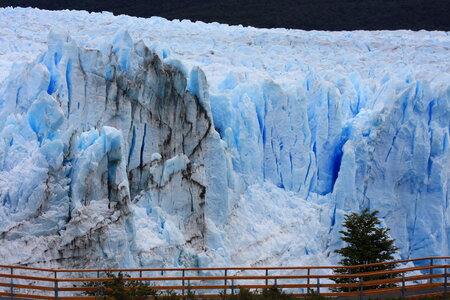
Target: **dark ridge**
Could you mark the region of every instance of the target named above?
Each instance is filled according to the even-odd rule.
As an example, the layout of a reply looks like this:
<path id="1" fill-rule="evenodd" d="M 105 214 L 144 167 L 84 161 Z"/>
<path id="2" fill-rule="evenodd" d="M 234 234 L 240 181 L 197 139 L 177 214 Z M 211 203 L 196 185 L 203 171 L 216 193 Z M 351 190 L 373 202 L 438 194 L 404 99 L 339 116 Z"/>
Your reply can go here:
<path id="1" fill-rule="evenodd" d="M 71 9 L 92 11 L 110 11 L 116 15 L 121 14 L 143 17 L 159 16 L 170 19 L 189 19 L 193 21 L 216 22 L 230 24 L 239 24 L 263 28 L 273 28 L 277 27 L 313 30 L 391 30 L 401 29 L 420 30 L 450 30 L 450 0 L 273 0 L 269 1 L 253 0 L 158 0 L 119 0 L 115 1 L 105 0 L 91 1 L 87 0 L 69 1 L 45 0 L 0 0 L 0 7 L 10 6 L 33 7 L 52 10 Z"/>

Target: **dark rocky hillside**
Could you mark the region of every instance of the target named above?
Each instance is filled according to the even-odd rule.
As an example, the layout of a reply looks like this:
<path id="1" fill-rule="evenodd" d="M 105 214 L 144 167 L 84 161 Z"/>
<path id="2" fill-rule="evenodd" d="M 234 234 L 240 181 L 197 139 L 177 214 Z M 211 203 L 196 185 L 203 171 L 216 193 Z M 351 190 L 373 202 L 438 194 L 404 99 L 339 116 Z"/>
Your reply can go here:
<path id="1" fill-rule="evenodd" d="M 0 0 L 0 6 L 8 6 L 35 7 L 52 10 L 71 9 L 94 11 L 110 11 L 116 14 L 124 14 L 142 17 L 159 16 L 171 19 L 182 19 L 199 20 L 207 22 L 216 22 L 268 28 L 279 27 L 312 30 L 380 30 L 407 29 L 418 30 L 422 29 L 431 30 L 450 30 L 450 0 L 275 0 L 182 0 L 103 0 L 91 1 L 87 0 L 69 1 L 41 0 Z"/>

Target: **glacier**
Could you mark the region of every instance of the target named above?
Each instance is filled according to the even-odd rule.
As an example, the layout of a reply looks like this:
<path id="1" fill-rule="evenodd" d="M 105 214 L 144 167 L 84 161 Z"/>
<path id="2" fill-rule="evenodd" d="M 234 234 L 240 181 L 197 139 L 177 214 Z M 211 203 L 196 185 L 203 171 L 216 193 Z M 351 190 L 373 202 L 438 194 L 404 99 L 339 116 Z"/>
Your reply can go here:
<path id="1" fill-rule="evenodd" d="M 332 251 L 342 245 L 339 235 L 344 214 L 365 208 L 376 209 L 400 249 L 398 259 L 449 255 L 450 217 L 449 203 L 450 167 L 449 137 L 450 133 L 450 38 L 446 32 L 375 31 L 328 32 L 256 28 L 154 18 L 147 19 L 76 11 L 53 12 L 27 8 L 1 8 L 0 13 L 0 235 L 0 257 L 3 263 L 55 267 L 168 267 L 324 265 L 336 263 L 338 258 Z"/>

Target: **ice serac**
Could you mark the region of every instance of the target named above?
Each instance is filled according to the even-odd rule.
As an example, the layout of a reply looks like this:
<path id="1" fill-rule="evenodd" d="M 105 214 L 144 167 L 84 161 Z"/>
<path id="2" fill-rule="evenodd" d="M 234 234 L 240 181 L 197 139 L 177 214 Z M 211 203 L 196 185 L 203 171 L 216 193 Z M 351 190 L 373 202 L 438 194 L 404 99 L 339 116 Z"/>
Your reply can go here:
<path id="1" fill-rule="evenodd" d="M 364 139 L 360 139 L 358 147 L 363 143 L 374 150 L 364 153 L 356 152 L 357 168 L 365 170 L 364 177 L 358 169 L 357 172 L 362 176 L 356 176 L 358 186 L 363 188 L 357 192 L 369 207 L 380 208 L 392 230 L 392 234 L 396 236 L 403 256 L 412 256 L 440 255 L 448 253 L 449 246 L 448 212 L 448 195 L 450 172 L 450 153 L 447 143 L 449 136 L 450 113 L 449 102 L 449 87 L 442 89 L 432 83 L 417 80 L 407 85 L 396 94 L 390 104 L 384 107 L 370 122 L 370 126 L 377 129 Z"/>
<path id="2" fill-rule="evenodd" d="M 228 145 L 232 156 L 234 169 L 245 183 L 250 185 L 256 182 L 269 182 L 286 191 L 292 191 L 314 203 L 319 203 L 327 212 L 328 224 L 322 218 L 323 226 L 328 228 L 328 238 L 324 239 L 325 246 L 321 248 L 325 253 L 341 246 L 339 235 L 344 214 L 350 211 L 358 211 L 366 207 L 378 210 L 400 249 L 399 256 L 405 258 L 449 254 L 448 186 L 450 175 L 450 152 L 448 146 L 450 124 L 449 87 L 446 74 L 438 73 L 433 81 L 411 79 L 414 75 L 397 74 L 385 79 L 378 85 L 371 88 L 365 87 L 359 76 L 352 74 L 343 80 L 339 78 L 326 78 L 314 73 L 309 73 L 294 85 L 284 89 L 276 83 L 268 81 L 255 86 L 243 79 L 230 87 L 230 75 L 217 88 L 211 104 L 216 128 Z M 268 211 L 269 219 L 273 216 Z"/>
<path id="3" fill-rule="evenodd" d="M 78 47 L 71 37 L 49 34 L 48 50 L 34 62 L 15 71 L 6 86 L 6 93 L 2 95 L 0 161 L 0 237 L 11 247 L 1 247 L 0 255 L 12 263 L 30 264 L 58 262 L 70 266 L 192 265 L 194 256 L 204 247 L 205 227 L 205 200 L 210 193 L 220 194 L 221 200 L 226 204 L 226 196 L 220 190 L 223 183 L 216 180 L 211 191 L 207 190 L 207 174 L 211 172 L 226 174 L 227 165 L 221 160 L 211 167 L 204 156 L 225 150 L 214 130 L 209 108 L 206 81 L 200 69 L 190 76 L 193 93 L 187 91 L 187 79 L 177 67 L 164 63 L 141 42 L 134 44 L 127 31 L 120 31 L 103 51 Z M 18 247 L 23 250 L 17 255 Z"/>

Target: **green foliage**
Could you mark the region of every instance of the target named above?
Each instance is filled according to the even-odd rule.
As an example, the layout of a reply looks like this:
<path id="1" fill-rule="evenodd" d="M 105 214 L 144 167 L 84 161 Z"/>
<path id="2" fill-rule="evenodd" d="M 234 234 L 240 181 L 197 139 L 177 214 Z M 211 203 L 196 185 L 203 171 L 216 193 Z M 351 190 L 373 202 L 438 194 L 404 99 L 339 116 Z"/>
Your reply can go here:
<path id="1" fill-rule="evenodd" d="M 425 296 L 415 297 L 413 298 L 416 300 L 449 300 L 450 298 L 450 296 L 441 295 L 433 296 L 429 296 L 423 295 Z M 405 298 L 397 297 L 386 297 L 388 298 L 383 298 L 383 300 L 402 300 Z"/>
<path id="2" fill-rule="evenodd" d="M 195 297 L 195 292 L 193 291 L 192 290 L 190 286 L 188 286 L 186 295 L 184 299 L 189 300 L 193 300 L 197 299 Z"/>
<path id="3" fill-rule="evenodd" d="M 109 280 L 101 282 L 87 282 L 83 283 L 82 287 L 99 287 L 101 291 L 89 291 L 83 292 L 89 296 L 99 296 L 98 299 L 108 299 L 112 298 L 116 300 L 144 300 L 150 298 L 157 299 L 158 291 L 152 289 L 148 283 L 140 281 L 128 281 L 123 279 L 131 276 L 127 275 L 123 275 L 120 271 L 117 276 L 113 273 L 107 272 L 106 275 Z"/>
<path id="4" fill-rule="evenodd" d="M 103 286 L 102 282 L 93 281 L 89 281 L 87 282 L 83 282 L 81 286 L 82 287 L 86 287 L 90 288 L 92 287 L 99 288 L 102 290 L 103 290 Z M 83 294 L 87 296 L 95 296 L 101 293 L 102 292 L 96 291 L 84 291 Z M 75 287 L 77 287 L 77 285 L 72 285 Z"/>
<path id="5" fill-rule="evenodd" d="M 369 212 L 369 209 L 365 209 L 361 214 L 353 213 L 346 215 L 344 223 L 345 230 L 339 231 L 342 235 L 341 239 L 346 243 L 345 247 L 334 251 L 343 257 L 339 264 L 346 266 L 360 265 L 378 263 L 389 261 L 393 259 L 393 255 L 399 249 L 394 246 L 394 240 L 388 236 L 389 228 L 380 228 L 381 222 L 377 217 L 378 211 Z M 335 269 L 334 274 L 352 274 L 387 270 L 391 270 L 395 268 L 396 264 L 384 264 L 376 266 L 362 267 L 350 269 Z M 340 284 L 347 283 L 355 283 L 359 282 L 359 278 L 333 278 L 335 282 Z M 393 277 L 390 275 L 379 275 L 381 276 L 362 277 L 363 281 L 383 279 Z M 332 290 L 337 292 L 354 291 L 359 290 L 361 287 L 352 287 L 350 288 L 333 288 Z M 387 285 L 382 285 L 367 287 L 363 287 L 363 289 L 371 289 L 389 287 L 395 286 L 391 284 Z"/>
<path id="6" fill-rule="evenodd" d="M 285 293 L 278 287 L 274 285 L 273 287 L 263 289 L 261 292 L 255 291 L 253 292 L 248 289 L 244 287 L 238 286 L 239 293 L 235 295 L 225 295 L 221 292 L 222 299 L 233 300 L 287 300 L 296 299 L 290 295 Z"/>
<path id="7" fill-rule="evenodd" d="M 252 300 L 256 298 L 256 294 L 255 296 L 249 289 L 243 287 L 239 287 L 239 293 L 236 298 L 236 299 L 243 300 Z"/>
<path id="8" fill-rule="evenodd" d="M 283 292 L 282 289 L 278 288 L 276 285 L 272 286 L 273 287 L 263 289 L 262 293 L 261 294 L 262 298 L 260 299 L 268 299 L 266 300 L 273 299 L 286 300 L 293 299 L 293 297 Z"/>
<path id="9" fill-rule="evenodd" d="M 168 290 L 162 295 L 156 298 L 158 299 L 171 300 L 179 300 L 180 298 L 178 297 L 176 292 L 172 290 Z"/>
<path id="10" fill-rule="evenodd" d="M 327 299 L 326 297 L 316 292 L 312 291 L 313 292 L 309 292 L 305 298 L 307 300 L 322 300 Z"/>

